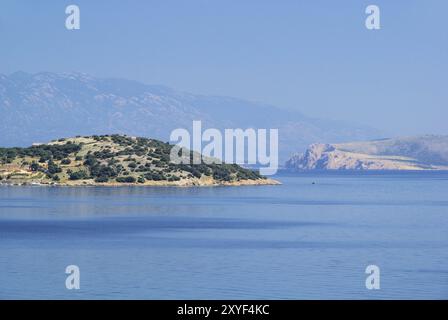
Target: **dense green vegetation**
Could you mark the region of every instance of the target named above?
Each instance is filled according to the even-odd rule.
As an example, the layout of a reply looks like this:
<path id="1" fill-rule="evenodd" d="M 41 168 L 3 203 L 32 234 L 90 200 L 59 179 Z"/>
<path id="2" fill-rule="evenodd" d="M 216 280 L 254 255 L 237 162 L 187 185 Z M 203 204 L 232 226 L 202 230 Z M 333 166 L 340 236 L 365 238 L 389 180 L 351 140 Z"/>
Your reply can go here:
<path id="1" fill-rule="evenodd" d="M 27 148 L 0 148 L 0 164 L 10 163 L 17 157 L 21 158 L 28 157 L 38 157 L 40 162 L 42 163 L 52 159 L 55 160 L 61 160 L 68 157 L 69 155 L 77 152 L 81 149 L 80 145 L 67 142 L 66 144 L 60 145 L 42 145 L 34 146 Z"/>

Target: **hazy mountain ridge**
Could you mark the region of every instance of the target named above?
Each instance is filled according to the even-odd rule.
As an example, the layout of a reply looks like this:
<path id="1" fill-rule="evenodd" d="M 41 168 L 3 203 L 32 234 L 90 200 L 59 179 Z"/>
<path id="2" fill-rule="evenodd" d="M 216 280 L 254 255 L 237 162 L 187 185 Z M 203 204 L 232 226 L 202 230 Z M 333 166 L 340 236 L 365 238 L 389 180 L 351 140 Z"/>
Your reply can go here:
<path id="1" fill-rule="evenodd" d="M 343 122 L 309 118 L 298 112 L 283 110 L 269 105 L 228 97 L 198 95 L 176 91 L 165 86 L 147 85 L 136 81 L 117 79 L 101 79 L 80 73 L 53 73 L 45 72 L 34 74 L 17 72 L 8 76 L 0 74 L 0 112 L 2 116 L 0 130 L 0 146 L 25 146 L 35 142 L 42 142 L 66 136 L 118 133 L 139 136 L 149 136 L 167 141 L 172 130 L 176 128 L 191 128 L 192 120 L 202 120 L 204 128 L 278 128 L 280 141 L 280 158 L 285 160 L 294 152 L 305 149 L 310 143 L 322 141 L 333 141 L 337 142 L 378 138 L 382 135 L 377 130 Z"/>
<path id="2" fill-rule="evenodd" d="M 387 139 L 359 142 L 354 142 L 335 144 L 313 144 L 303 153 L 297 154 L 287 161 L 286 167 L 291 169 L 306 170 L 339 170 L 343 169 L 356 170 L 448 170 L 448 136 L 436 135 L 426 135 L 422 136 Z"/>

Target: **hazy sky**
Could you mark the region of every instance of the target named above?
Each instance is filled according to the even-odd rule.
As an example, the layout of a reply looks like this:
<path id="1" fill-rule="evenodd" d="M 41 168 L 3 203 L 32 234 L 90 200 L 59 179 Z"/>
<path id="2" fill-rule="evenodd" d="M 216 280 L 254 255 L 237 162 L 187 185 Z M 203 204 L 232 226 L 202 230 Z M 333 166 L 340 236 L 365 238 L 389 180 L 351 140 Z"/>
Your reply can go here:
<path id="1" fill-rule="evenodd" d="M 269 1 L 258 0 L 118 1 L 105 0 L 39 1 L 1 0 L 0 5 L 0 73 L 8 74 L 18 70 L 30 72 L 47 71 L 80 71 L 103 77 L 120 77 L 138 80 L 152 84 L 164 84 L 177 89 L 198 93 L 235 96 L 299 110 L 307 115 L 360 122 L 384 130 L 392 135 L 403 135 L 427 133 L 448 133 L 447 121 L 448 117 L 448 1 L 444 0 L 387 0 Z M 81 29 L 76 31 L 65 30 L 65 7 L 70 4 L 78 4 L 81 11 Z M 374 3 L 381 8 L 381 30 L 367 30 L 364 25 L 366 6 Z"/>

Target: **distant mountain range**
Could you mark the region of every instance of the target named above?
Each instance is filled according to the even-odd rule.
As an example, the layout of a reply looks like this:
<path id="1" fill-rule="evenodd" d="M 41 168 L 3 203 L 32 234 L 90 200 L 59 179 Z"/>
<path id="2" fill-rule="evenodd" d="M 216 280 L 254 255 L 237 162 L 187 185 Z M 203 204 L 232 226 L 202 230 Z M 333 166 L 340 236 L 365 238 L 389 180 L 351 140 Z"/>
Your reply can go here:
<path id="1" fill-rule="evenodd" d="M 337 144 L 313 144 L 303 153 L 296 155 L 286 162 L 286 167 L 290 169 L 305 170 L 339 170 L 343 169 L 354 170 L 448 170 L 448 136 L 434 135 L 426 135 L 422 136 L 377 140 L 373 141 L 343 143 Z"/>
<path id="2" fill-rule="evenodd" d="M 284 161 L 294 152 L 304 150 L 310 143 L 330 141 L 337 142 L 378 138 L 382 136 L 378 130 L 358 125 L 343 122 L 310 118 L 298 112 L 284 110 L 273 106 L 229 97 L 200 95 L 181 92 L 163 86 L 149 85 L 134 81 L 119 79 L 101 79 L 80 73 L 52 73 L 46 72 L 33 74 L 18 72 L 9 75 L 0 75 L 0 146 L 26 146 L 36 142 L 45 142 L 64 136 L 103 134 L 124 134 L 151 137 L 167 141 L 171 131 L 176 128 L 191 128 L 192 120 L 201 120 L 205 128 L 279 128 L 280 159 Z"/>

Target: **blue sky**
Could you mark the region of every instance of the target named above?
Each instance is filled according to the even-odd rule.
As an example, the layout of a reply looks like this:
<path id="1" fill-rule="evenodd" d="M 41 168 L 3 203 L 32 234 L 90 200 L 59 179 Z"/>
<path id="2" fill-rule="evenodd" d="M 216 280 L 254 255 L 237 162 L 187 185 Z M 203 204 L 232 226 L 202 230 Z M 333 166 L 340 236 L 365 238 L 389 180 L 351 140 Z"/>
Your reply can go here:
<path id="1" fill-rule="evenodd" d="M 441 0 L 419 1 L 415 0 L 377 1 L 348 0 L 334 1 L 267 1 L 259 0 L 119 1 L 107 0 L 40 1 L 2 0 L 0 7 L 0 73 L 9 73 L 19 70 L 31 72 L 46 71 L 80 71 L 103 77 L 120 77 L 138 80 L 152 84 L 163 84 L 182 90 L 197 93 L 227 95 L 265 102 L 285 108 L 300 110 L 307 115 L 352 121 L 369 125 L 383 130 L 392 135 L 407 135 L 429 133 L 448 134 L 448 92 L 447 88 L 448 62 L 448 28 L 446 18 L 448 2 Z M 81 30 L 69 31 L 65 29 L 65 6 L 76 3 L 81 8 Z M 365 9 L 368 4 L 377 4 L 381 10 L 381 30 L 370 31 L 364 27 Z"/>

